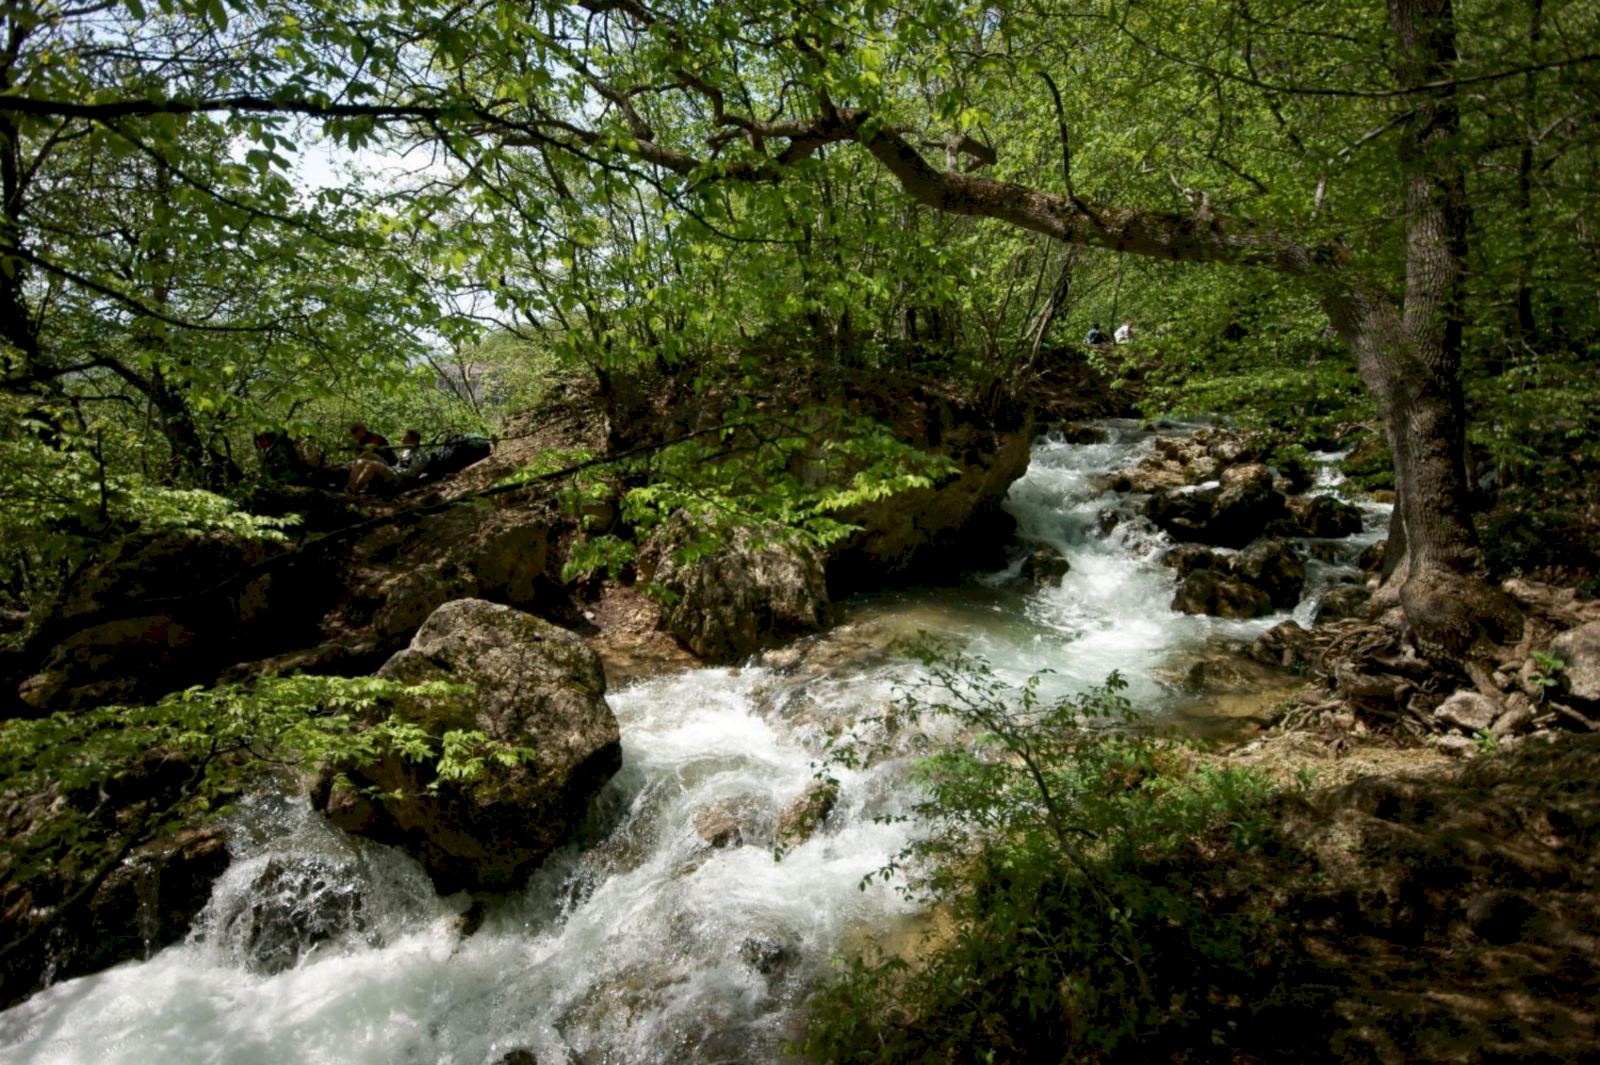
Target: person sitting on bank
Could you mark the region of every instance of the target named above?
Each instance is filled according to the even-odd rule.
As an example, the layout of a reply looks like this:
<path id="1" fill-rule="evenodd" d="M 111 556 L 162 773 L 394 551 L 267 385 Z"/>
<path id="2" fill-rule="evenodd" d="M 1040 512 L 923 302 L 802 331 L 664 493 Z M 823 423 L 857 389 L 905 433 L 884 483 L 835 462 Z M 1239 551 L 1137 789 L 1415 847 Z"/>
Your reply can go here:
<path id="1" fill-rule="evenodd" d="M 1133 338 L 1133 324 L 1131 320 L 1125 320 L 1117 330 L 1114 335 L 1115 344 L 1125 344 L 1130 342 Z"/>
<path id="2" fill-rule="evenodd" d="M 373 455 L 388 464 L 394 463 L 397 458 L 387 439 L 381 435 L 368 429 L 361 421 L 351 422 L 350 433 L 353 440 L 356 459 Z"/>
<path id="3" fill-rule="evenodd" d="M 427 469 L 431 458 L 429 449 L 422 447 L 420 432 L 409 428 L 403 435 L 401 453 L 392 463 L 384 460 L 376 449 L 366 451 L 358 455 L 352 464 L 347 489 L 350 494 L 359 494 L 374 484 L 392 487 L 420 478 Z M 372 434 L 382 442 L 382 437 Z"/>
<path id="4" fill-rule="evenodd" d="M 1104 345 L 1109 343 L 1109 339 L 1103 331 L 1097 322 L 1090 327 L 1085 339 L 1085 344 L 1092 347 Z"/>

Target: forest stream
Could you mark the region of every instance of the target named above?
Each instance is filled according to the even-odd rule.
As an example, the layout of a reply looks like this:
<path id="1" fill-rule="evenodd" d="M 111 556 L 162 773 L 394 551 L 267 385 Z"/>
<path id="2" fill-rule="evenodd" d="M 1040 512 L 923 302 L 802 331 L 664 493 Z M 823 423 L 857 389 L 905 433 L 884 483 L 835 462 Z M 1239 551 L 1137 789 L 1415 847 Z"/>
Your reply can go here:
<path id="1" fill-rule="evenodd" d="M 1046 667 L 1045 694 L 1074 694 L 1120 671 L 1149 722 L 1203 736 L 1225 735 L 1296 683 L 1285 674 L 1278 689 L 1210 690 L 1194 665 L 1232 640 L 1249 640 L 1291 614 L 1231 622 L 1173 612 L 1174 572 L 1158 563 L 1166 538 L 1135 513 L 1139 497 L 1102 491 L 1106 473 L 1133 465 L 1154 439 L 1134 422 L 1105 422 L 1106 442 L 1073 445 L 1049 434 L 1036 441 L 1028 474 L 1011 488 L 1005 507 L 1017 519 L 1019 542 L 1006 571 L 962 577 L 950 587 L 870 596 L 846 604 L 843 624 L 734 669 L 707 669 L 634 681 L 607 696 L 622 729 L 623 767 L 595 803 L 583 838 L 546 861 L 519 895 L 493 908 L 472 935 L 461 934 L 466 898 L 437 898 L 420 867 L 394 851 L 342 837 L 300 802 L 259 800 L 234 816 L 233 861 L 187 942 L 98 974 L 57 984 L 0 1015 L 0 1058 L 10 1063 L 394 1063 L 763 1062 L 781 1060 L 807 992 L 832 959 L 873 943 L 908 950 L 920 923 L 893 883 L 861 884 L 919 830 L 914 822 L 885 820 L 910 808 L 906 775 L 915 751 L 857 769 L 833 767 L 839 798 L 818 832 L 774 855 L 784 813 L 812 784 L 828 733 L 919 685 L 918 668 L 892 645 L 925 630 L 989 661 L 1000 678 L 1017 683 Z M 1022 575 L 1029 545 L 1050 544 L 1071 564 L 1059 587 L 1029 584 Z M 1323 590 L 1356 572 L 1313 559 L 1295 619 L 1307 625 Z M 1382 536 L 1388 508 L 1363 504 L 1364 531 L 1340 542 L 1348 555 Z M 1330 454 L 1317 492 L 1334 491 Z"/>

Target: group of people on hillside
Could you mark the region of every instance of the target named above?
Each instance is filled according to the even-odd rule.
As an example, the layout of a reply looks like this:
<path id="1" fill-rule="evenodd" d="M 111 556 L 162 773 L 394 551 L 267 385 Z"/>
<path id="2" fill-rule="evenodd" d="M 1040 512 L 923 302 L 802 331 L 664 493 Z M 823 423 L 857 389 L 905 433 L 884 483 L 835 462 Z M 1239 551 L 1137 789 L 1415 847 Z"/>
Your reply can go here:
<path id="1" fill-rule="evenodd" d="M 1110 338 L 1103 332 L 1099 323 L 1093 324 L 1087 334 L 1085 340 L 1086 345 L 1092 347 L 1101 346 L 1114 343 L 1119 345 L 1129 343 L 1133 340 L 1133 322 L 1126 319 Z"/>
<path id="2" fill-rule="evenodd" d="M 335 476 L 343 475 L 344 490 L 351 495 L 380 489 L 397 490 L 430 476 L 435 477 L 458 471 L 490 454 L 490 441 L 486 437 L 449 433 L 433 446 L 424 446 L 420 432 L 414 429 L 405 430 L 398 453 L 385 437 L 356 420 L 349 428 L 354 454 L 348 467 L 325 465 L 320 454 L 305 454 L 285 431 L 265 431 L 256 437 L 255 443 L 266 478 L 276 482 L 336 486 Z"/>

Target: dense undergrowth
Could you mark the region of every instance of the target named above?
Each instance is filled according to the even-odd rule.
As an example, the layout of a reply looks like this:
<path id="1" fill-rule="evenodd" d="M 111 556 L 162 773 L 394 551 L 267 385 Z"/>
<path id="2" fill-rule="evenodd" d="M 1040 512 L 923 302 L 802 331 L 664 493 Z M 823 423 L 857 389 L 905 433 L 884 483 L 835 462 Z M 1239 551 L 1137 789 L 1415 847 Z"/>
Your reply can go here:
<path id="1" fill-rule="evenodd" d="M 1261 846 L 1272 817 L 1274 786 L 1248 771 L 1198 766 L 1183 745 L 1137 728 L 1115 673 L 1101 688 L 1060 700 L 1043 700 L 1038 676 L 1018 690 L 998 681 L 983 662 L 924 648 L 932 683 L 906 696 L 892 714 L 837 745 L 836 754 L 847 763 L 869 756 L 873 743 L 919 716 L 948 715 L 973 737 L 968 744 L 944 748 L 922 761 L 914 775 L 924 794 L 914 813 L 927 827 L 909 848 L 877 873 L 940 915 L 936 931 L 913 960 L 892 953 L 853 959 L 814 997 L 804 1049 L 819 1060 L 880 1062 L 1088 1060 L 1135 1051 L 1165 1060 L 1187 1045 L 1204 1044 L 1240 997 L 1280 982 L 1287 961 L 1270 908 L 1215 913 L 1186 869 Z"/>
<path id="2" fill-rule="evenodd" d="M 883 952 L 845 962 L 813 997 L 802 1050 L 826 1062 L 1246 1062 L 1577 1061 L 1600 1052 L 1592 1015 L 1600 983 L 1592 965 L 1594 919 L 1600 911 L 1600 805 L 1590 784 L 1600 751 L 1595 737 L 1567 737 L 1485 755 L 1449 772 L 1361 777 L 1339 788 L 1279 787 L 1127 726 L 1118 682 L 1067 700 L 1043 701 L 1038 680 L 1019 691 L 999 683 L 982 662 L 931 659 L 933 682 L 841 746 L 845 759 L 872 756 L 862 733 L 883 739 L 908 717 L 950 714 L 970 741 L 931 756 L 918 769 L 926 832 L 881 872 L 930 910 L 930 930 L 916 951 Z"/>

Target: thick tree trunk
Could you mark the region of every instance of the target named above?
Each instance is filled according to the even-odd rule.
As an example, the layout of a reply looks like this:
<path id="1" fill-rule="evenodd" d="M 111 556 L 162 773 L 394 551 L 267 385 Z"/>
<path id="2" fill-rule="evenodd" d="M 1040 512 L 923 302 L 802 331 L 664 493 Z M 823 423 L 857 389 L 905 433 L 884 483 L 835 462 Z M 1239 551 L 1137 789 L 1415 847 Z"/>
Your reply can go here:
<path id="1" fill-rule="evenodd" d="M 1352 353 L 1383 420 L 1394 458 L 1403 554 L 1387 589 L 1424 652 L 1448 665 L 1461 665 L 1481 631 L 1498 640 L 1515 631 L 1521 620 L 1510 602 L 1483 582 L 1481 553 L 1470 515 L 1460 370 L 1468 211 L 1458 138 L 1459 115 L 1450 79 L 1455 61 L 1451 0 L 1390 0 L 1391 25 L 1398 40 L 1396 77 L 1401 86 L 1439 85 L 1415 96 L 1415 110 L 1402 131 L 1399 151 L 1406 210 L 1406 288 L 1402 305 L 1382 286 L 1352 269 L 1342 248 L 1313 248 L 1248 221 L 1201 212 L 1186 217 L 1076 201 L 1047 192 L 936 169 L 903 138 L 886 128 L 859 131 L 861 142 L 918 201 L 944 211 L 991 217 L 1065 241 L 1172 260 L 1254 265 L 1306 278 L 1320 289 L 1323 308 Z M 834 121 L 848 123 L 851 117 L 839 112 Z"/>

